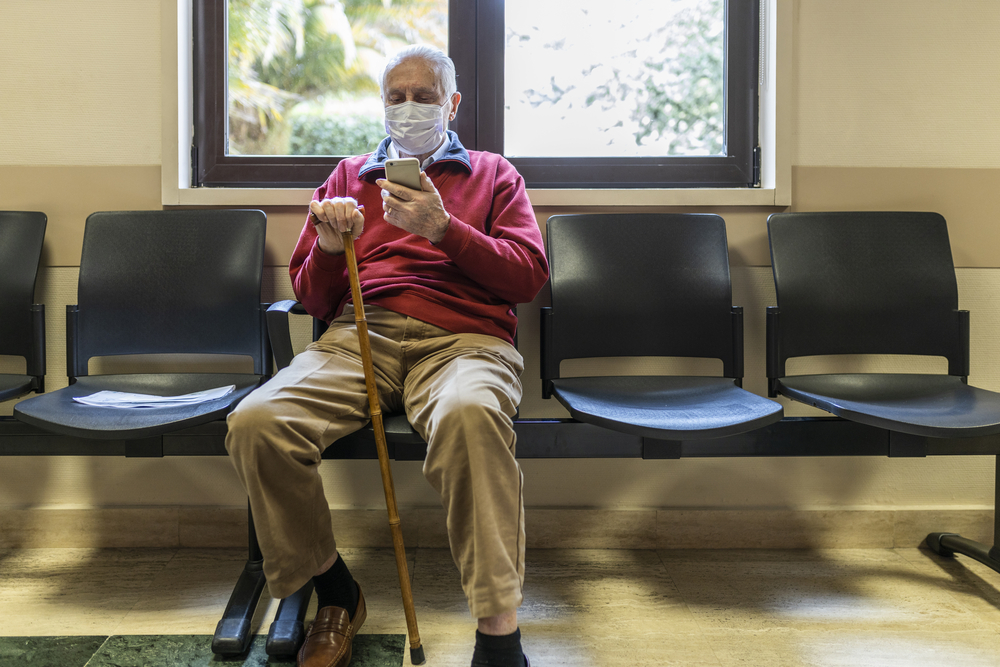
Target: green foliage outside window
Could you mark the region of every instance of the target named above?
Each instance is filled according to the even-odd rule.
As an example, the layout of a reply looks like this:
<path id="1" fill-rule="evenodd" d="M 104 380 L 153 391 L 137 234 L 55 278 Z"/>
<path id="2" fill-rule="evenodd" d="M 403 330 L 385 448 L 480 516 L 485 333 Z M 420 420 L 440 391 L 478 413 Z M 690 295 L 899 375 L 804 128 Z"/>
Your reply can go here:
<path id="1" fill-rule="evenodd" d="M 448 0 L 228 0 L 229 115 L 228 155 L 352 155 L 371 151 L 384 136 L 378 80 L 388 55 L 411 43 L 428 43 L 446 50 Z"/>
<path id="2" fill-rule="evenodd" d="M 314 112 L 295 114 L 290 119 L 289 155 L 356 155 L 371 152 L 386 135 L 382 116 L 360 115 L 343 116 Z"/>
<path id="3" fill-rule="evenodd" d="M 525 139 L 529 150 L 540 150 L 540 155 L 557 155 L 603 136 L 616 136 L 599 155 L 716 155 L 725 153 L 725 0 L 664 0 L 644 3 L 644 18 L 669 15 L 670 20 L 634 20 L 599 45 L 594 43 L 570 64 L 549 72 L 537 70 L 565 49 L 566 38 L 557 31 L 578 13 L 588 14 L 587 4 L 561 6 L 550 2 L 562 18 L 546 31 L 531 24 L 541 7 L 530 2 L 509 3 L 519 6 L 518 28 L 507 27 L 507 50 L 538 43 L 531 59 L 533 74 L 542 74 L 545 83 L 508 91 L 507 109 L 529 107 L 542 113 L 522 116 L 507 128 L 508 139 Z M 354 155 L 372 151 L 384 135 L 378 79 L 388 55 L 410 43 L 428 43 L 447 50 L 448 0 L 228 0 L 229 90 L 228 155 Z M 554 123 L 567 130 L 585 115 L 598 121 L 571 134 L 572 142 L 550 130 Z M 516 80 L 523 72 L 515 70 L 508 78 Z"/>
<path id="4" fill-rule="evenodd" d="M 556 0 L 508 0 L 506 34 L 506 131 L 510 139 L 504 149 L 515 156 L 593 156 L 719 155 L 725 153 L 725 0 L 636 0 L 618 8 L 595 0 L 562 5 Z M 546 128 L 559 125 L 563 135 L 550 133 Z M 548 67 L 532 67 L 530 63 L 547 63 Z"/>

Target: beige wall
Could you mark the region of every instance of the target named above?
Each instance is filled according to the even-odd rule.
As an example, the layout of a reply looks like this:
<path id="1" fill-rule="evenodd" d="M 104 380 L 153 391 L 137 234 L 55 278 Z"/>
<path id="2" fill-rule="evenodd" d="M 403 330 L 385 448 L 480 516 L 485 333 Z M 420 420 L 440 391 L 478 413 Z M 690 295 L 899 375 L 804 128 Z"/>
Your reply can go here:
<path id="1" fill-rule="evenodd" d="M 993 219 L 1000 207 L 1000 111 L 994 82 L 1000 67 L 1000 4 L 992 0 L 840 0 L 793 1 L 792 109 L 793 209 L 916 209 L 941 211 L 949 221 L 963 307 L 973 310 L 973 384 L 1000 390 L 1000 343 L 994 334 L 1000 321 L 1000 252 Z M 160 0 L 74 2 L 70 0 L 6 0 L 0 32 L 0 208 L 43 210 L 50 218 L 37 299 L 47 305 L 49 388 L 64 386 L 63 311 L 73 301 L 84 219 L 92 210 L 160 208 L 161 115 Z M 524 461 L 527 503 L 537 507 L 663 508 L 832 508 L 992 507 L 993 460 L 984 456 L 891 461 L 877 458 L 643 461 Z M 226 459 L 0 458 L 0 506 L 243 505 L 243 495 Z M 764 220 L 776 208 L 707 208 L 728 220 L 735 301 L 746 308 L 746 388 L 764 393 L 763 312 L 773 301 Z M 333 507 L 381 507 L 382 497 L 375 466 L 370 461 L 325 464 L 328 496 Z M 301 210 L 270 207 L 268 211 L 267 276 L 264 300 L 291 296 L 284 268 L 302 221 Z M 526 359 L 524 417 L 565 416 L 556 402 L 539 399 L 537 333 L 537 303 L 521 307 L 521 347 Z M 404 506 L 437 506 L 437 499 L 420 475 L 418 463 L 396 464 L 397 493 Z M 852 368 L 903 368 L 902 360 L 851 360 Z M 542 227 L 549 215 L 565 211 L 540 207 L 536 212 Z M 787 414 L 816 414 L 801 406 L 787 405 Z M 11 413 L 12 403 L 0 404 L 0 415 Z"/>
<path id="2" fill-rule="evenodd" d="M 0 106 L 3 122 L 0 137 L 0 165 L 140 165 L 159 166 L 160 160 L 161 77 L 160 72 L 160 0 L 92 0 L 84 3 L 67 0 L 5 0 L 2 6 L 0 83 L 4 92 Z"/>
<path id="3" fill-rule="evenodd" d="M 1000 112 L 1000 91 L 995 84 L 1000 53 L 996 47 L 1000 33 L 1000 4 L 990 0 L 836 0 L 797 0 L 795 23 L 795 111 L 796 140 L 794 164 L 808 166 L 908 168 L 1000 168 L 1000 135 L 995 130 Z"/>

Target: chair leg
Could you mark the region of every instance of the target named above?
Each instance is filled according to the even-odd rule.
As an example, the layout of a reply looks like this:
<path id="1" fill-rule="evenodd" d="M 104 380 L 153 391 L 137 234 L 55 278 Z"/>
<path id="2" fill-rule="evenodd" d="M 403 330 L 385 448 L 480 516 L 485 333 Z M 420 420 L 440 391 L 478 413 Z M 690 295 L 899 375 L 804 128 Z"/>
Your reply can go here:
<path id="1" fill-rule="evenodd" d="M 286 656 L 296 654 L 304 641 L 305 636 L 304 621 L 306 613 L 314 588 L 314 584 L 312 579 L 290 596 L 281 600 L 277 609 L 276 616 L 269 629 L 265 650 L 268 656 Z"/>
<path id="2" fill-rule="evenodd" d="M 266 581 L 263 571 L 263 559 L 257 539 L 251 511 L 248 504 L 249 536 L 248 559 L 231 595 L 222 619 L 218 623 L 212 642 L 212 653 L 224 655 L 235 655 L 245 653 L 249 647 L 251 639 L 251 622 Z"/>
<path id="3" fill-rule="evenodd" d="M 1000 547 L 996 544 L 1000 538 L 1000 497 L 1000 456 L 998 456 L 995 483 L 994 527 L 994 544 L 991 548 L 983 544 L 952 533 L 932 533 L 928 535 L 927 540 L 928 547 L 935 553 L 942 556 L 952 557 L 956 554 L 962 554 L 974 559 L 1000 573 Z"/>

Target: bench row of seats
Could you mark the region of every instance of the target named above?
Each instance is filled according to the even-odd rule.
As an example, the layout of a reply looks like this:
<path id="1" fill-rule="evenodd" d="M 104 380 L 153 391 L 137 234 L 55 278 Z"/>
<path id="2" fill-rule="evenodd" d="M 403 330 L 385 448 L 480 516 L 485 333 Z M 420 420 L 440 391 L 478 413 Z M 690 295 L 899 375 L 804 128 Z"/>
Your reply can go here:
<path id="1" fill-rule="evenodd" d="M 34 303 L 35 284 L 47 223 L 45 213 L 0 211 L 0 355 L 19 357 L 25 360 L 25 373 L 0 373 L 0 402 L 17 398 L 31 392 L 44 392 L 45 363 L 44 305 Z"/>
<path id="2" fill-rule="evenodd" d="M 959 310 L 957 285 L 945 220 L 934 213 L 789 213 L 770 216 L 768 227 L 777 304 L 767 311 L 768 398 L 743 390 L 743 312 L 732 301 L 725 222 L 709 214 L 601 214 L 552 216 L 546 225 L 552 303 L 541 312 L 541 370 L 544 397 L 555 397 L 570 412 L 571 420 L 518 420 L 518 456 L 633 456 L 674 459 L 683 456 L 1000 454 L 1000 394 L 969 386 L 969 312 Z M 287 317 L 303 309 L 293 301 L 260 304 L 265 218 L 260 211 L 157 211 L 98 213 L 88 217 L 81 260 L 78 304 L 67 307 L 68 387 L 17 403 L 14 417 L 38 430 L 70 437 L 57 450 L 62 453 L 92 453 L 80 441 L 125 443 L 113 452 L 163 456 L 165 435 L 216 425 L 201 454 L 222 454 L 220 421 L 236 402 L 270 376 L 272 352 L 279 369 L 293 356 Z M 87 365 L 93 356 L 167 354 L 236 354 L 253 359 L 252 374 L 189 373 L 90 376 Z M 786 360 L 796 357 L 841 354 L 937 355 L 948 359 L 948 374 L 837 374 L 785 376 Z M 596 357 L 706 357 L 722 360 L 721 376 L 562 377 L 562 361 Z M 265 581 L 251 519 L 249 559 L 212 643 L 216 653 L 244 652 L 250 640 L 250 622 Z M 79 406 L 71 399 L 103 389 L 170 395 L 232 384 L 238 389 L 227 398 L 184 408 L 137 412 Z M 33 306 L 21 278 L 18 298 L 0 300 L 2 322 L 24 319 L 22 328 L 0 327 L 0 354 L 44 353 L 40 306 Z M 269 654 L 292 653 L 301 639 L 301 620 L 311 591 L 307 588 L 282 603 L 269 640 Z M 954 535 L 933 533 L 927 544 L 940 554 L 964 553 L 1000 571 L 1000 551 Z M 396 458 L 421 458 L 424 445 L 401 415 L 386 417 L 386 431 Z M 836 419 L 784 418 L 778 395 L 828 410 Z M 43 391 L 44 357 L 28 363 L 30 379 L 18 391 Z M 29 214 L 0 213 L 0 248 L 9 247 L 8 221 L 24 226 Z M 358 455 L 366 436 L 329 448 L 326 457 Z M 36 245 L 40 252 L 45 217 L 35 213 Z M 7 294 L 7 263 L 0 262 Z"/>

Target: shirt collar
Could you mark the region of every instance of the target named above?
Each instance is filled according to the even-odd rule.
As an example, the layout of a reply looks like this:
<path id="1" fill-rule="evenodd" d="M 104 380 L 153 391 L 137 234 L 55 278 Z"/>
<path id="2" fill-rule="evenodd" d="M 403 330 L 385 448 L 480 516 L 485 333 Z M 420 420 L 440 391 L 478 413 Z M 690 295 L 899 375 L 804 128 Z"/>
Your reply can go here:
<path id="1" fill-rule="evenodd" d="M 463 165 L 470 174 L 472 170 L 470 157 L 453 130 L 446 131 L 447 139 L 439 149 L 427 160 L 421 168 L 425 168 L 434 162 L 454 162 Z M 358 177 L 363 178 L 376 170 L 384 172 L 384 163 L 386 159 L 397 157 L 398 153 L 392 145 L 390 137 L 385 137 L 377 148 L 368 158 L 359 172 Z"/>
<path id="2" fill-rule="evenodd" d="M 450 141 L 442 141 L 441 146 L 432 154 L 423 161 L 420 166 L 421 170 L 425 169 L 431 164 L 443 158 L 448 152 Z M 387 150 L 388 159 L 398 159 L 400 156 L 395 144 L 390 141 Z"/>

